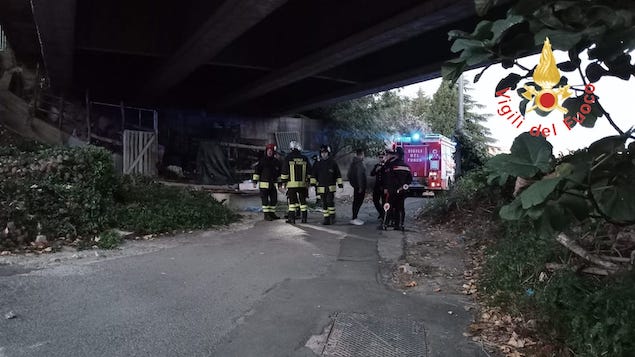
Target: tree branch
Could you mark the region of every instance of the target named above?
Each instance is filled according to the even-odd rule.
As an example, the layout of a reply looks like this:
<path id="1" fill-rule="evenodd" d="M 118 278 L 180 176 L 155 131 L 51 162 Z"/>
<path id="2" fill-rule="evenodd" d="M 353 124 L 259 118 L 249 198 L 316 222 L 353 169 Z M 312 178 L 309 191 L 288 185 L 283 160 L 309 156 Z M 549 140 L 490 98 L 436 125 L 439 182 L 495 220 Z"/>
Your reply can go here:
<path id="1" fill-rule="evenodd" d="M 620 135 L 623 135 L 624 133 L 615 123 L 610 116 L 610 115 L 602 106 L 596 96 L 596 103 L 611 125 Z M 588 83 L 587 84 L 586 78 L 582 72 L 581 66 L 579 64 L 578 67 L 578 71 L 580 75 L 585 86 L 586 87 Z"/>
<path id="2" fill-rule="evenodd" d="M 557 241 L 577 255 L 586 260 L 603 268 L 614 271 L 620 268 L 615 264 L 609 261 L 604 260 L 597 256 L 588 252 L 565 234 L 560 232 L 556 238 Z"/>
<path id="3" fill-rule="evenodd" d="M 515 60 L 514 63 L 515 65 L 524 70 L 529 72 L 531 70 L 527 68 L 522 65 Z"/>

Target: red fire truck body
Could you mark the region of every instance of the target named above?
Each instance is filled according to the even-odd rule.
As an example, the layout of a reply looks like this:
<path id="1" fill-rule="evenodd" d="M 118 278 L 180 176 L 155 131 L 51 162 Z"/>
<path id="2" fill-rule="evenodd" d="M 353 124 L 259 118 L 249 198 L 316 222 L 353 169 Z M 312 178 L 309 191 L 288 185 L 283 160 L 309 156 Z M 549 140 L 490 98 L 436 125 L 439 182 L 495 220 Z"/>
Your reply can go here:
<path id="1" fill-rule="evenodd" d="M 454 153 L 455 151 L 455 143 L 443 135 L 437 134 L 428 134 L 420 136 L 417 141 L 411 137 L 402 139 L 398 145 L 404 147 L 404 162 L 410 166 L 412 172 L 413 180 L 409 190 L 410 196 L 426 196 L 432 194 L 432 191 L 443 190 L 449 189 L 450 182 L 454 179 L 455 171 Z"/>

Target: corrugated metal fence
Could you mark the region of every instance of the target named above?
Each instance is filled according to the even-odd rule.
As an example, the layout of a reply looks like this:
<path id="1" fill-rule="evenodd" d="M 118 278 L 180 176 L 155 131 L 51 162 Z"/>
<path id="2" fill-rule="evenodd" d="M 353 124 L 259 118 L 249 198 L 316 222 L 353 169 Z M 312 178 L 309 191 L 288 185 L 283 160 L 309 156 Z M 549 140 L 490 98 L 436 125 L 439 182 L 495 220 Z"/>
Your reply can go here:
<path id="1" fill-rule="evenodd" d="M 299 142 L 302 144 L 300 140 L 300 133 L 296 131 L 292 132 L 276 132 L 275 134 L 277 143 L 277 147 L 279 151 L 284 152 L 289 152 L 289 145 L 290 141 L 294 140 Z"/>

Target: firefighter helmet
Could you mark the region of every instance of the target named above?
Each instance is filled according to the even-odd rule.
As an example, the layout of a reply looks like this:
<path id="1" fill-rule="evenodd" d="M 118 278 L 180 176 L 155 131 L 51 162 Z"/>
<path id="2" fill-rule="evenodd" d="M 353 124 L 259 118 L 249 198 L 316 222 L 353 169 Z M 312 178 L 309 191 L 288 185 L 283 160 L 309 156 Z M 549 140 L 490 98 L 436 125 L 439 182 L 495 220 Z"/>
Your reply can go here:
<path id="1" fill-rule="evenodd" d="M 301 147 L 299 142 L 295 140 L 291 140 L 289 144 L 290 151 L 295 149 L 300 150 L 301 148 Z"/>
<path id="2" fill-rule="evenodd" d="M 321 145 L 320 150 L 320 152 L 326 152 L 330 154 L 331 152 L 331 147 L 329 145 L 323 144 L 325 145 Z"/>
<path id="3" fill-rule="evenodd" d="M 391 141 L 385 141 L 385 153 L 388 154 L 394 154 L 396 151 L 397 147 L 396 143 L 395 143 Z"/>
<path id="4" fill-rule="evenodd" d="M 269 150 L 270 149 L 275 152 L 277 148 L 275 144 L 270 144 L 272 143 L 265 145 L 265 150 Z"/>

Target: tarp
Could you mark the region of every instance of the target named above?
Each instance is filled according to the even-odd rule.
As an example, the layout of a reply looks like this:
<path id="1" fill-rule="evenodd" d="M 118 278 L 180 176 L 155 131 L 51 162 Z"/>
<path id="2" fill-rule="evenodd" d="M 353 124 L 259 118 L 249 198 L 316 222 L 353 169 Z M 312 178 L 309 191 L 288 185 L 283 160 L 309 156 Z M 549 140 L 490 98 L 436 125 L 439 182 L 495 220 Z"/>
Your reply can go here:
<path id="1" fill-rule="evenodd" d="M 212 185 L 224 185 L 237 183 L 238 181 L 234 176 L 229 166 L 226 154 L 222 147 L 216 142 L 210 141 L 206 141 L 200 143 L 196 161 L 199 175 L 199 181 L 201 184 Z"/>

